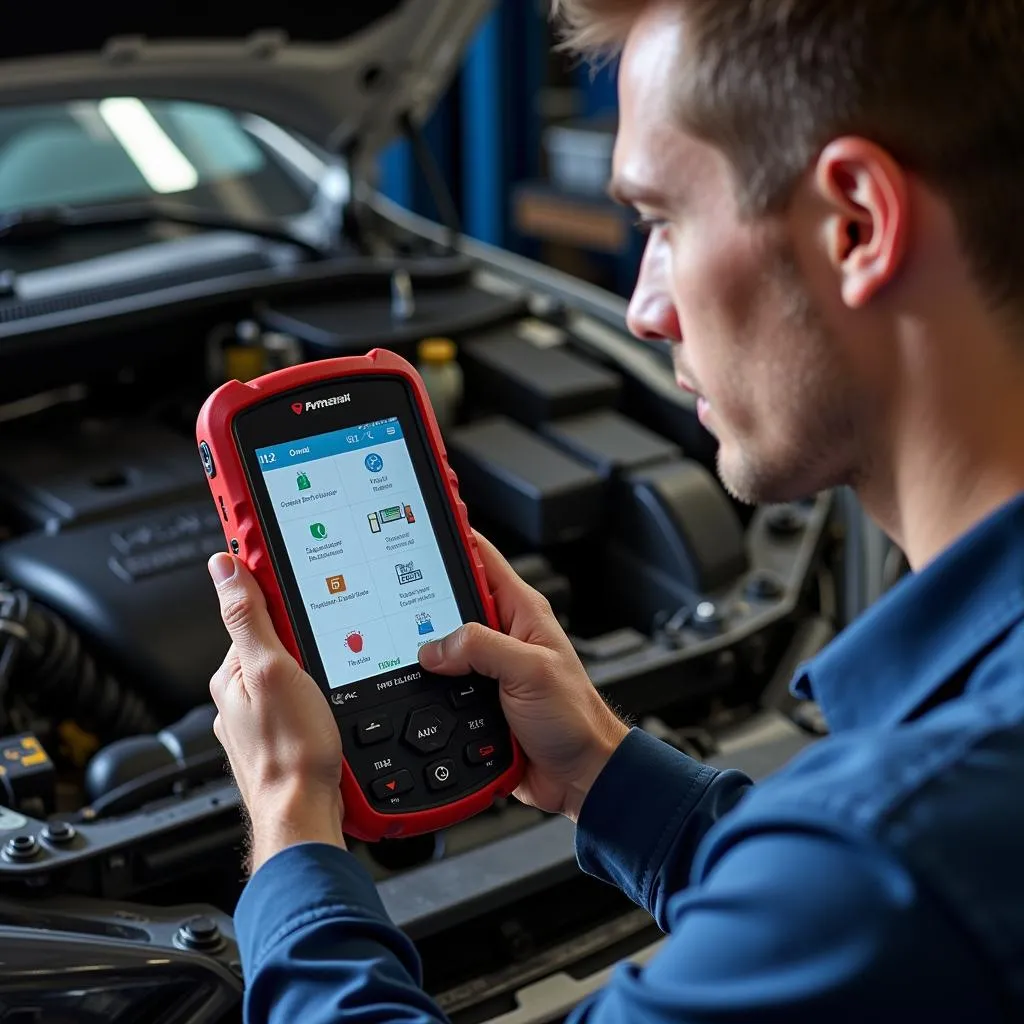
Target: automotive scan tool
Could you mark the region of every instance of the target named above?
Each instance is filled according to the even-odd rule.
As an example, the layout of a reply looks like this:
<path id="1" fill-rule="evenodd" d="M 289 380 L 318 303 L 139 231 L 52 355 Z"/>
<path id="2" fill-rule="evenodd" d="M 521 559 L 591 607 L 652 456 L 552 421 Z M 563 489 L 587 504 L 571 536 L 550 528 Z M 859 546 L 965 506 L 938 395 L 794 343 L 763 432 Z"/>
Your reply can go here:
<path id="1" fill-rule="evenodd" d="M 344 752 L 341 787 L 345 808 L 345 832 L 364 840 L 420 834 L 446 827 L 479 812 L 515 789 L 523 772 L 523 756 L 502 714 L 495 681 L 475 675 L 453 678 L 430 674 L 418 665 L 418 647 L 473 620 L 499 628 L 476 543 L 423 382 L 413 365 L 394 353 L 376 348 L 365 356 L 328 359 L 276 371 L 249 382 L 225 382 L 205 403 L 196 425 L 199 450 L 229 547 L 255 574 L 282 642 L 326 693 L 341 732 Z"/>

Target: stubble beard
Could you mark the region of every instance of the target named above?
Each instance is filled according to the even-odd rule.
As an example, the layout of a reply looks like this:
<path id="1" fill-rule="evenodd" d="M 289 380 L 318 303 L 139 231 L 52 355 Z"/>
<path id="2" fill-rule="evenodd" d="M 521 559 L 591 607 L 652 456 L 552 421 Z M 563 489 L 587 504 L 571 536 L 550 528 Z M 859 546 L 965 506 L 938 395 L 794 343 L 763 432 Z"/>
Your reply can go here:
<path id="1" fill-rule="evenodd" d="M 767 301 L 781 306 L 778 330 L 790 336 L 776 341 L 776 351 L 793 353 L 793 367 L 776 373 L 774 392 L 786 395 L 787 435 L 775 451 L 765 453 L 742 447 L 727 437 L 728 458 L 720 444 L 716 457 L 716 470 L 725 490 L 734 500 L 749 505 L 790 502 L 813 497 L 824 490 L 843 485 L 855 486 L 860 476 L 853 455 L 858 430 L 855 399 L 849 373 L 844 372 L 838 356 L 838 347 L 806 287 L 790 248 L 780 242 L 764 265 L 771 268 L 762 287 Z M 756 331 L 759 325 L 751 324 L 750 329 Z"/>

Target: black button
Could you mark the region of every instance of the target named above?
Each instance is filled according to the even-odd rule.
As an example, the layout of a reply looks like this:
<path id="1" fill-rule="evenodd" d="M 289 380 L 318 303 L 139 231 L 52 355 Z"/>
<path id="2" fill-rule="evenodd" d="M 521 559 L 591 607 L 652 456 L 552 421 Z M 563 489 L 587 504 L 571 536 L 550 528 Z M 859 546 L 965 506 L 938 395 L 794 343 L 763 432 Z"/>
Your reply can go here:
<path id="1" fill-rule="evenodd" d="M 211 450 L 206 442 L 202 441 L 199 445 L 199 450 L 202 463 L 207 476 L 212 479 L 216 476 L 216 469 Z"/>
<path id="2" fill-rule="evenodd" d="M 20 834 L 9 839 L 5 845 L 3 851 L 5 856 L 12 861 L 24 861 L 33 859 L 40 851 L 40 847 L 35 837 L 29 834 Z"/>
<path id="3" fill-rule="evenodd" d="M 198 916 L 187 921 L 179 928 L 176 937 L 179 944 L 189 949 L 205 952 L 217 952 L 225 945 L 224 939 L 216 922 L 207 916 Z"/>
<path id="4" fill-rule="evenodd" d="M 456 708 L 463 708 L 473 704 L 479 701 L 481 697 L 480 688 L 473 684 L 468 682 L 456 686 L 452 688 L 449 694 L 452 705 Z"/>
<path id="5" fill-rule="evenodd" d="M 55 821 L 47 824 L 44 828 L 41 836 L 49 843 L 57 845 L 69 843 L 76 837 L 77 833 L 73 826 L 66 822 L 60 821 Z"/>
<path id="6" fill-rule="evenodd" d="M 469 731 L 475 733 L 493 728 L 493 719 L 491 714 L 479 714 L 477 715 L 471 715 L 467 720 L 467 724 Z"/>
<path id="7" fill-rule="evenodd" d="M 442 790 L 454 785 L 457 781 L 454 761 L 448 759 L 432 763 L 425 771 L 427 786 L 432 790 Z"/>
<path id="8" fill-rule="evenodd" d="M 373 781 L 371 786 L 373 794 L 377 799 L 384 800 L 401 794 L 413 789 L 414 783 L 411 773 L 406 768 Z"/>
<path id="9" fill-rule="evenodd" d="M 376 714 L 361 717 L 357 724 L 357 738 L 359 743 L 365 746 L 370 745 L 390 739 L 395 732 L 388 714 Z"/>
<path id="10" fill-rule="evenodd" d="M 439 752 L 445 748 L 456 725 L 455 718 L 442 707 L 436 705 L 411 712 L 404 735 L 405 742 L 418 751 L 425 754 Z"/>
<path id="11" fill-rule="evenodd" d="M 240 547 L 239 543 L 237 539 L 230 539 L 230 548 L 232 553 L 236 555 L 239 553 Z"/>
<path id="12" fill-rule="evenodd" d="M 467 745 L 464 752 L 467 762 L 473 765 L 482 764 L 494 758 L 499 752 L 498 741 L 493 738 L 483 738 L 472 742 Z"/>

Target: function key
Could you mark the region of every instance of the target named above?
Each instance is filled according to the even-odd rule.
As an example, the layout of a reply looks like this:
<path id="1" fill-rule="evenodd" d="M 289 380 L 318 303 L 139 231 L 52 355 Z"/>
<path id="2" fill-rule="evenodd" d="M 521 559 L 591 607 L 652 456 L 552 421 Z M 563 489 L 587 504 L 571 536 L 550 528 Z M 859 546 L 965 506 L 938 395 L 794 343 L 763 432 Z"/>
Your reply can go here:
<path id="1" fill-rule="evenodd" d="M 456 725 L 454 717 L 442 707 L 434 705 L 414 711 L 410 714 L 404 735 L 405 742 L 419 752 L 424 754 L 435 753 L 444 749 L 450 739 Z"/>
<path id="2" fill-rule="evenodd" d="M 414 786 L 413 778 L 409 770 L 403 769 L 394 773 L 372 781 L 372 790 L 374 797 L 380 800 L 385 800 L 412 790 Z"/>
<path id="3" fill-rule="evenodd" d="M 469 743 L 464 750 L 466 761 L 473 766 L 485 763 L 496 757 L 499 752 L 499 741 L 493 738 L 482 738 Z"/>
<path id="4" fill-rule="evenodd" d="M 495 728 L 495 715 L 489 712 L 488 713 L 470 714 L 466 720 L 466 724 L 470 732 L 489 732 Z"/>
<path id="5" fill-rule="evenodd" d="M 425 770 L 426 781 L 429 788 L 435 791 L 445 789 L 456 784 L 457 780 L 454 761 L 446 759 L 429 765 Z"/>
<path id="6" fill-rule="evenodd" d="M 367 746 L 388 740 L 395 734 L 390 717 L 386 714 L 381 713 L 362 716 L 358 721 L 356 731 L 357 739 L 360 745 Z"/>
<path id="7" fill-rule="evenodd" d="M 450 690 L 449 695 L 453 707 L 460 709 L 476 703 L 481 699 L 480 687 L 472 683 L 466 682 L 457 685 Z"/>

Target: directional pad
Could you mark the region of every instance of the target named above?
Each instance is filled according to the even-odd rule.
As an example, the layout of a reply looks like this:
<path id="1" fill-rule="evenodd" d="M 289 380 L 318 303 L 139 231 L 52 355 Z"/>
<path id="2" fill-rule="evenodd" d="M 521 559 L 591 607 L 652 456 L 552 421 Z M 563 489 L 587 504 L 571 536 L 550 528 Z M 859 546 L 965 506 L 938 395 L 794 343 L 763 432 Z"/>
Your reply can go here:
<path id="1" fill-rule="evenodd" d="M 420 753 L 427 754 L 439 752 L 446 747 L 456 726 L 456 720 L 444 707 L 434 705 L 411 712 L 404 734 L 405 742 Z"/>

